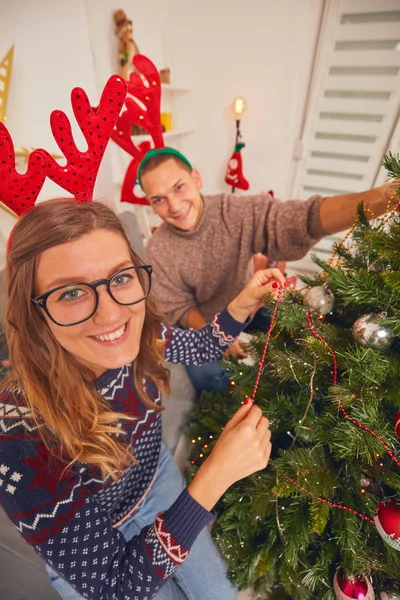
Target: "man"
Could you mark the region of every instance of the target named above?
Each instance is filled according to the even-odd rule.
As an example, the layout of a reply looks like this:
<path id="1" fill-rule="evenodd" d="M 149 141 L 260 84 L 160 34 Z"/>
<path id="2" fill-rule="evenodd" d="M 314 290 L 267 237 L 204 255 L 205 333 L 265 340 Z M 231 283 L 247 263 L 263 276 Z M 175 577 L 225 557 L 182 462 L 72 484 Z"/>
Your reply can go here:
<path id="1" fill-rule="evenodd" d="M 202 180 L 200 174 L 180 152 L 170 148 L 151 150 L 140 163 L 138 174 L 139 181 L 153 209 L 163 222 L 149 240 L 146 250 L 147 260 L 154 268 L 154 286 L 159 308 L 172 326 L 178 324 L 185 328 L 199 329 L 235 297 L 245 284 L 249 261 L 254 254 L 261 252 L 273 260 L 298 261 L 324 236 L 348 229 L 354 221 L 358 204 L 362 202 L 377 215 L 382 214 L 393 191 L 389 184 L 369 191 L 330 197 L 313 196 L 309 200 L 284 202 L 275 200 L 268 194 L 241 196 L 231 194 L 201 195 Z M 227 383 L 226 374 L 215 365 L 190 368 L 189 373 L 197 390 L 208 389 L 219 389 Z M 232 356 L 241 356 L 240 344 L 235 343 L 231 349 Z"/>

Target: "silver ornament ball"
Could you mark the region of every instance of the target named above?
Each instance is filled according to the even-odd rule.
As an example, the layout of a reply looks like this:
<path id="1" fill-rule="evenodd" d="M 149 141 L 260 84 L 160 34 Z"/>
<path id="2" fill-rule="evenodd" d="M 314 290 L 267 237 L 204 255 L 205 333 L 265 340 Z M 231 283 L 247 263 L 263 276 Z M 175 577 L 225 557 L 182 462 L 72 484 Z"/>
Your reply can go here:
<path id="1" fill-rule="evenodd" d="M 389 348 L 393 341 L 395 336 L 386 325 L 384 316 L 372 313 L 363 316 L 356 320 L 352 328 L 353 336 L 358 343 L 373 349 L 380 350 Z"/>
<path id="2" fill-rule="evenodd" d="M 305 294 L 303 298 L 303 303 L 306 308 L 311 311 L 324 315 L 328 314 L 332 309 L 334 305 L 334 296 L 332 292 L 327 288 L 323 286 L 317 286 L 309 289 Z"/>
<path id="3" fill-rule="evenodd" d="M 381 592 L 380 595 L 380 600 L 400 600 L 400 596 L 398 594 L 389 592 Z"/>
<path id="4" fill-rule="evenodd" d="M 362 477 L 360 480 L 360 485 L 363 487 L 367 487 L 371 484 L 371 480 L 370 479 L 366 477 Z"/>

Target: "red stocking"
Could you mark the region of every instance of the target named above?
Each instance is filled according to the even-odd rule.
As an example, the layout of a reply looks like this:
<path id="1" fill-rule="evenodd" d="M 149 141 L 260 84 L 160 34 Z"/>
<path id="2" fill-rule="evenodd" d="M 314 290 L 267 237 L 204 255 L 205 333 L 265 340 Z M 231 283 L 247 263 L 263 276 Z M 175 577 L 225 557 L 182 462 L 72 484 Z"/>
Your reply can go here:
<path id="1" fill-rule="evenodd" d="M 245 190 L 249 190 L 249 184 L 243 175 L 242 166 L 242 161 L 241 150 L 245 145 L 242 143 L 238 143 L 235 148 L 235 150 L 228 162 L 225 178 L 226 183 L 227 183 L 233 187 L 236 187 Z"/>

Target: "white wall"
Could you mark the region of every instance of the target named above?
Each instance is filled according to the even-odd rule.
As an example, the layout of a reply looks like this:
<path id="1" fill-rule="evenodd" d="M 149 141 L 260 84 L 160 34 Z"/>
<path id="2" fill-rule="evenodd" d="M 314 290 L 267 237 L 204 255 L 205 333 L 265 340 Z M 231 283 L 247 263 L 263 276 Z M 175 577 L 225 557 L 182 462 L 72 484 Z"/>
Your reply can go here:
<path id="1" fill-rule="evenodd" d="M 224 182 L 225 167 L 234 146 L 235 124 L 231 104 L 235 96 L 243 94 L 248 104 L 248 109 L 242 121 L 242 134 L 247 147 L 243 150 L 244 172 L 251 185 L 250 193 L 273 188 L 278 196 L 287 197 L 290 192 L 293 172 L 292 152 L 299 132 L 312 64 L 323 0 L 249 0 L 245 3 L 234 0 L 203 0 L 199 3 L 192 0 L 140 0 L 123 3 L 122 7 L 133 21 L 135 37 L 141 51 L 149 56 L 159 67 L 170 66 L 172 70 L 172 83 L 189 86 L 191 94 L 180 103 L 186 117 L 195 127 L 194 133 L 184 139 L 183 149 L 203 174 L 206 192 L 211 193 L 229 189 Z M 122 6 L 117 0 L 86 0 L 89 29 L 98 80 L 102 85 L 111 72 L 116 49 L 116 38 L 111 20 L 112 11 Z"/>
<path id="2" fill-rule="evenodd" d="M 188 152 L 203 174 L 206 192 L 213 192 L 230 189 L 224 184 L 225 166 L 234 146 L 235 122 L 230 106 L 235 96 L 243 95 L 247 101 L 248 108 L 242 120 L 241 128 L 246 147 L 243 151 L 244 173 L 250 184 L 249 194 L 271 189 L 280 197 L 288 197 L 292 175 L 292 156 L 295 140 L 299 132 L 322 4 L 322 0 L 248 0 L 244 3 L 237 0 L 204 0 L 197 2 L 182 0 L 170 0 L 170 10 L 168 16 L 168 47 L 173 60 L 173 76 L 187 83 L 192 89 L 192 107 L 196 131 L 187 141 Z"/>
<path id="3" fill-rule="evenodd" d="M 1 61 L 11 45 L 15 45 L 10 95 L 8 105 L 7 126 L 13 139 L 15 147 L 42 147 L 53 153 L 61 153 L 52 135 L 49 122 L 50 112 L 55 109 L 64 110 L 70 118 L 78 144 L 83 150 L 86 146 L 82 135 L 75 123 L 70 102 L 70 94 L 72 89 L 77 86 L 83 87 L 94 105 L 99 100 L 88 33 L 85 8 L 82 0 L 41 0 L 35 3 L 28 0 L 13 0 L 13 2 L 1 2 L 0 11 L 0 59 Z M 3 262 L 6 241 L 15 219 L 0 209 L 0 266 Z M 38 200 L 59 196 L 71 196 L 47 179 Z M 104 180 L 104 172 L 111 169 L 106 160 L 103 165 L 102 188 L 98 195 L 107 195 L 107 189 Z"/>
<path id="4" fill-rule="evenodd" d="M 193 91 L 183 100 L 196 131 L 185 139 L 183 149 L 202 172 L 207 193 L 230 189 L 223 182 L 226 163 L 233 149 L 235 125 L 230 106 L 234 96 L 242 94 L 249 105 L 242 122 L 242 131 L 246 147 L 243 152 L 244 172 L 251 185 L 250 193 L 273 189 L 278 197 L 288 197 L 293 173 L 292 151 L 300 126 L 323 0 L 249 0 L 245 3 L 234 0 L 132 0 L 121 3 L 116 0 L 42 0 L 38 2 L 15 0 L 9 3 L 2 2 L 0 9 L 0 60 L 14 42 L 15 53 L 7 122 L 16 146 L 44 147 L 53 153 L 58 150 L 50 132 L 49 115 L 52 109 L 61 108 L 71 115 L 69 95 L 74 86 L 83 86 L 94 105 L 106 80 L 116 69 L 116 40 L 112 18 L 113 9 L 123 8 L 134 23 L 135 38 L 141 51 L 149 56 L 159 67 L 171 66 L 173 83 L 188 85 Z M 110 147 L 106 153 L 96 187 L 96 195 L 111 199 L 117 192 L 111 170 L 112 154 L 121 151 Z M 0 210 L 0 254 L 4 253 L 3 247 L 14 219 Z M 49 182 L 44 187 L 39 199 L 60 195 L 61 189 Z"/>

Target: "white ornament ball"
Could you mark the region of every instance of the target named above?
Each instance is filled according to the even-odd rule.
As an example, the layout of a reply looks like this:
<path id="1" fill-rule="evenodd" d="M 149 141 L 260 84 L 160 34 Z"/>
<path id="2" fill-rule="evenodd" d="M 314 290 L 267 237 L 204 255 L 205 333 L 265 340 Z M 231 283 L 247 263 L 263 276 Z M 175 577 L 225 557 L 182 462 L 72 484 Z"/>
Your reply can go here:
<path id="1" fill-rule="evenodd" d="M 136 198 L 145 198 L 146 195 L 144 191 L 138 182 L 135 182 L 134 186 L 133 187 L 133 192 Z"/>
<path id="2" fill-rule="evenodd" d="M 338 570 L 335 574 L 334 579 L 334 589 L 337 600 L 375 600 L 375 595 L 369 579 L 361 575 L 357 576 L 352 579 L 345 577 L 342 570 Z"/>
<path id="3" fill-rule="evenodd" d="M 371 481 L 370 479 L 366 477 L 362 477 L 360 480 L 360 485 L 364 488 L 369 486 L 370 484 L 371 486 Z"/>
<path id="4" fill-rule="evenodd" d="M 356 341 L 360 344 L 367 347 L 378 350 L 387 349 L 392 343 L 395 337 L 388 327 L 385 325 L 383 316 L 378 314 L 371 313 L 363 316 L 356 320 L 352 328 L 353 335 Z"/>
<path id="5" fill-rule="evenodd" d="M 329 289 L 324 286 L 317 286 L 315 287 L 311 287 L 304 295 L 303 299 L 303 303 L 308 310 L 324 315 L 328 314 L 332 309 L 334 305 L 334 295 Z"/>

